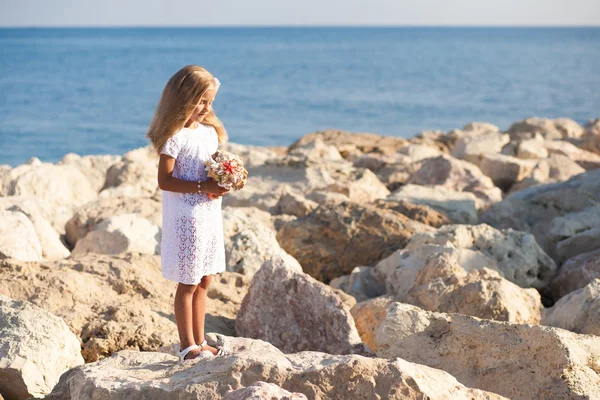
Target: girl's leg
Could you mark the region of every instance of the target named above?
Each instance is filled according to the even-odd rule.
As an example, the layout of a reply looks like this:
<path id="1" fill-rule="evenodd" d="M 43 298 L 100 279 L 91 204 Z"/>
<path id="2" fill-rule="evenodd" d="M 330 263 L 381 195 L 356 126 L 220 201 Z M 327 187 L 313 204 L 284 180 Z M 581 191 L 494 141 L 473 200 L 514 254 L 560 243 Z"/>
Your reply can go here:
<path id="1" fill-rule="evenodd" d="M 193 325 L 193 304 L 194 294 L 197 290 L 198 285 L 187 285 L 179 282 L 175 296 L 174 309 L 179 336 L 180 342 L 180 349 L 182 350 L 194 344 L 195 345 Z M 196 356 L 201 352 L 200 348 L 189 352 L 186 358 L 187 360 Z"/>
<path id="2" fill-rule="evenodd" d="M 209 275 L 203 277 L 196 290 L 193 295 L 193 333 L 196 344 L 200 344 L 205 338 L 205 325 L 206 307 L 208 287 L 213 277 Z M 217 354 L 217 349 L 211 346 L 206 345 L 201 349 L 210 351 L 214 354 Z"/>

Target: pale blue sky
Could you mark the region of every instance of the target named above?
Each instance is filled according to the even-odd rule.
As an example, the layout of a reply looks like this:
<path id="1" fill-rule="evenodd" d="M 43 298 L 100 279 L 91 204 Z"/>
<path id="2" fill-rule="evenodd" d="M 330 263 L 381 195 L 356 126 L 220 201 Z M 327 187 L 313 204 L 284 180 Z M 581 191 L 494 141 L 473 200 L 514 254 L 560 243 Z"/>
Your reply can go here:
<path id="1" fill-rule="evenodd" d="M 213 0 L 209 1 L 169 0 L 0 0 L 0 26 L 231 26 L 308 25 L 428 25 L 489 26 L 508 25 L 559 26 L 600 25 L 600 0 L 300 0 Z"/>

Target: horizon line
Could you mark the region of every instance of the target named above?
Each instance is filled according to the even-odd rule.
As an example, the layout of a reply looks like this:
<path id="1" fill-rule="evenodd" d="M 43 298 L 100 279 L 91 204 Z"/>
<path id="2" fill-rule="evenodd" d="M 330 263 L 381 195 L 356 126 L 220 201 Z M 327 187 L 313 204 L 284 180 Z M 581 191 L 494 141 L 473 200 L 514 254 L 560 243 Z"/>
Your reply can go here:
<path id="1" fill-rule="evenodd" d="M 570 29 L 583 28 L 600 28 L 600 24 L 596 25 L 532 25 L 518 24 L 512 25 L 508 24 L 504 25 L 456 25 L 452 24 L 444 25 L 411 25 L 405 24 L 391 25 L 347 24 L 332 25 L 316 24 L 260 25 L 233 25 L 223 24 L 221 25 L 206 25 L 202 26 L 198 25 L 25 25 L 21 26 L 17 25 L 0 25 L 0 29 L 117 29 L 121 28 L 132 29 L 146 29 L 150 28 L 159 29 L 187 29 L 191 28 L 214 29 L 232 28 L 243 29 L 254 28 L 258 29 L 277 28 L 445 28 L 449 29 L 480 28 L 500 29 L 515 28 L 533 29 L 562 28 Z"/>

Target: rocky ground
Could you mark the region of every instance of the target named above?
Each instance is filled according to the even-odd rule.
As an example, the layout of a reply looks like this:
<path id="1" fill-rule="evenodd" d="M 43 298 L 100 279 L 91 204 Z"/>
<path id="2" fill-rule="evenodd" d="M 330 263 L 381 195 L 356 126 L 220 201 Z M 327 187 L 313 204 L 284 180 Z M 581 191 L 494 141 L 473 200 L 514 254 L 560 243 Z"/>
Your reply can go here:
<path id="1" fill-rule="evenodd" d="M 600 399 L 600 119 L 581 126 L 570 119 L 529 119 L 515 123 L 505 132 L 488 123 L 472 123 L 451 132 L 424 132 L 411 139 L 330 130 L 306 135 L 286 149 L 227 144 L 225 149 L 242 155 L 250 172 L 246 189 L 226 195 L 223 201 L 227 270 L 211 283 L 206 321 L 209 341 L 229 348 L 233 355 L 180 362 L 175 357 L 177 334 L 172 308 L 175 284 L 162 278 L 160 269 L 161 195 L 156 182 L 157 157 L 149 146 L 118 156 L 79 156 L 71 153 L 54 165 L 34 158 L 19 167 L 0 166 L 0 399 L 16 399 L 242 399 Z"/>

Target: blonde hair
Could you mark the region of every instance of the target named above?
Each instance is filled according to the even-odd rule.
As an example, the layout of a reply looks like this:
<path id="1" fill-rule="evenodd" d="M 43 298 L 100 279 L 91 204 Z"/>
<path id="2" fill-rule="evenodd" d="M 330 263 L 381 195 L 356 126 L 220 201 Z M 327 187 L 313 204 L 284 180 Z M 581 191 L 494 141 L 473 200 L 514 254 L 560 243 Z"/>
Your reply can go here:
<path id="1" fill-rule="evenodd" d="M 189 65 L 182 68 L 169 79 L 163 91 L 146 135 L 150 140 L 158 154 L 167 140 L 181 130 L 192 115 L 195 108 L 206 91 L 217 87 L 215 79 L 206 69 L 195 65 Z M 226 143 L 228 136 L 222 123 L 212 109 L 205 117 L 202 123 L 213 126 L 217 132 L 219 143 Z"/>

